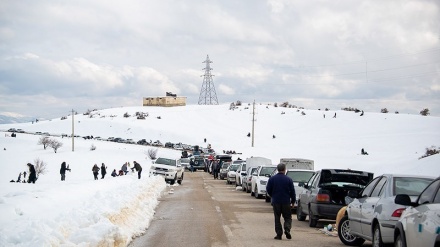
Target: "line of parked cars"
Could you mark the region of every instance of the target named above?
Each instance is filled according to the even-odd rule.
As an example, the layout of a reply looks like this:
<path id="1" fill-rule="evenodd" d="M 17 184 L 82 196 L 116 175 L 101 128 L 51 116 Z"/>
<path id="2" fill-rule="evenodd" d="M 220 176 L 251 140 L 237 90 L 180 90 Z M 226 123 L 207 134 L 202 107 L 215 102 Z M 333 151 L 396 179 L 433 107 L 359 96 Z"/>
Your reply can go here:
<path id="1" fill-rule="evenodd" d="M 338 225 L 338 235 L 342 243 L 351 246 L 361 246 L 366 240 L 372 242 L 372 246 L 382 247 L 393 243 L 396 247 L 405 246 L 440 246 L 440 177 L 402 175 L 396 174 L 385 174 L 375 177 L 371 172 L 346 169 L 323 169 L 316 171 L 308 169 L 295 169 L 287 169 L 286 175 L 293 179 L 297 197 L 297 204 L 296 213 L 298 221 L 304 221 L 308 218 L 309 227 L 316 227 L 319 220 L 335 220 L 339 212 L 345 212 Z M 269 163 L 252 166 L 242 161 L 239 166 L 232 166 L 233 162 L 222 167 L 221 174 L 235 174 L 235 179 L 227 175 L 227 183 L 242 186 L 242 190 L 249 193 L 257 198 L 265 198 L 267 203 L 271 201 L 265 190 L 267 182 L 270 177 L 277 173 L 275 166 Z"/>

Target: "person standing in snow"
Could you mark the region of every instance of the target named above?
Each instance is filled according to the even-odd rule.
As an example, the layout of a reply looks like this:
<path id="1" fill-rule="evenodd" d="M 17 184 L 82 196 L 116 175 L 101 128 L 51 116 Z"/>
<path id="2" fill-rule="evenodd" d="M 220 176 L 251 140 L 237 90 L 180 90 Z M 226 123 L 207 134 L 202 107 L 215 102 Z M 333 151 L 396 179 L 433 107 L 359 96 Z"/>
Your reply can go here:
<path id="1" fill-rule="evenodd" d="M 293 184 L 293 182 L 291 178 L 285 175 L 286 171 L 286 165 L 281 163 L 277 165 L 278 173 L 270 178 L 267 183 L 266 191 L 271 197 L 272 205 L 274 213 L 275 221 L 275 228 L 276 236 L 273 238 L 277 240 L 282 240 L 283 231 L 283 227 L 281 223 L 281 215 L 284 220 L 284 233 L 287 239 L 291 239 L 291 235 L 290 233 L 292 222 L 292 215 L 291 208 L 294 204 L 296 200 L 295 190 Z"/>
<path id="2" fill-rule="evenodd" d="M 29 168 L 29 174 L 28 183 L 35 183 L 36 179 L 36 171 L 34 165 L 33 165 L 30 163 L 27 164 L 27 165 Z"/>
<path id="3" fill-rule="evenodd" d="M 60 170 L 61 177 L 61 181 L 65 181 L 65 176 L 66 170 L 69 170 L 70 172 L 70 168 L 66 167 L 66 162 L 62 162 Z"/>
<path id="4" fill-rule="evenodd" d="M 134 170 L 135 168 L 138 173 L 138 179 L 142 178 L 141 177 L 142 168 L 140 164 L 135 161 L 133 161 L 134 163 Z"/>
<path id="5" fill-rule="evenodd" d="M 101 170 L 101 175 L 102 175 L 101 179 L 105 179 L 104 178 L 106 174 L 106 167 L 104 163 L 102 163 Z"/>
<path id="6" fill-rule="evenodd" d="M 94 177 L 95 180 L 98 180 L 98 176 L 100 168 L 96 165 L 98 164 L 95 164 L 92 169 L 92 170 Z"/>

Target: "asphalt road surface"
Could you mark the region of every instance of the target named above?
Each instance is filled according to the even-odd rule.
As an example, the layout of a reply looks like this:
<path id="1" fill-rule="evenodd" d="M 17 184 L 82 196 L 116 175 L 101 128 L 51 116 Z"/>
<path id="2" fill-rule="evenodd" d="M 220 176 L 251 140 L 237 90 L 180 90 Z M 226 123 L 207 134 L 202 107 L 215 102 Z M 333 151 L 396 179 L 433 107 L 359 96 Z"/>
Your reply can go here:
<path id="1" fill-rule="evenodd" d="M 291 215 L 293 219 L 291 233 L 293 239 L 287 240 L 284 235 L 282 240 L 273 240 L 275 234 L 273 212 L 270 203 L 266 203 L 264 199 L 257 199 L 248 193 L 236 190 L 235 185 L 227 185 L 225 180 L 214 180 L 210 174 L 202 171 L 191 173 L 186 171 L 182 185 L 167 187 L 156 210 L 155 216 L 145 234 L 133 240 L 129 247 L 166 246 L 204 247 L 211 246 L 251 247 L 286 246 L 311 247 L 344 246 L 337 237 L 329 236 L 319 231 L 325 224 L 334 223 L 330 221 L 318 222 L 317 228 L 310 228 L 307 221 L 303 222 L 297 221 L 295 214 Z M 371 243 L 367 241 L 363 246 L 371 246 Z"/>

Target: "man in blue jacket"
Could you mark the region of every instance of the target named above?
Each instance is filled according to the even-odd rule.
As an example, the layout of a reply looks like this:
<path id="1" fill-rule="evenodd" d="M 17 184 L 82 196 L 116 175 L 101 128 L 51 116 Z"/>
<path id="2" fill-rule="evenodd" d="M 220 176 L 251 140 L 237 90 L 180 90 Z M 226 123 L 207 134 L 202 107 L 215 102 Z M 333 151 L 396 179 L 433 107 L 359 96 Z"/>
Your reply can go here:
<path id="1" fill-rule="evenodd" d="M 275 228 L 276 236 L 273 238 L 281 241 L 283 233 L 283 229 L 280 218 L 282 214 L 284 221 L 284 232 L 287 239 L 291 239 L 291 235 L 290 233 L 292 221 L 292 217 L 291 208 L 294 204 L 296 199 L 295 191 L 292 179 L 285 175 L 286 171 L 286 167 L 285 164 L 278 164 L 277 169 L 278 173 L 270 178 L 267 183 L 266 190 L 271 197 L 275 220 Z"/>

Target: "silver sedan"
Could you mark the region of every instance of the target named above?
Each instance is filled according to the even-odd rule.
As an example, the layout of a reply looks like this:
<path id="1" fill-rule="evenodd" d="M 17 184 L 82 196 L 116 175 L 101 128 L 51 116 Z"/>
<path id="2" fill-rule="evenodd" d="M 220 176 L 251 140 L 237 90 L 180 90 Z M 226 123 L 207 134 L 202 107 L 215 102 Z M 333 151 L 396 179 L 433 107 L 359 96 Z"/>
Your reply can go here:
<path id="1" fill-rule="evenodd" d="M 380 247 L 387 243 L 393 243 L 394 239 L 394 228 L 402 213 L 406 208 L 405 206 L 396 204 L 394 201 L 396 194 L 405 194 L 409 195 L 412 201 L 415 201 L 419 195 L 434 178 L 434 177 L 388 174 L 386 174 L 375 178 L 358 194 L 349 193 L 349 197 L 354 197 L 353 201 L 347 206 L 346 214 L 341 220 L 338 226 L 338 234 L 340 239 L 344 244 L 352 246 L 356 245 L 360 245 L 366 240 L 372 241 L 373 245 Z"/>

